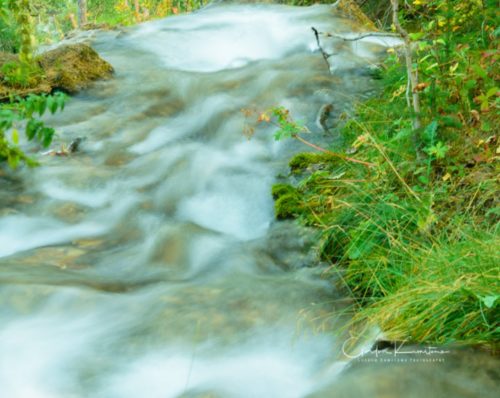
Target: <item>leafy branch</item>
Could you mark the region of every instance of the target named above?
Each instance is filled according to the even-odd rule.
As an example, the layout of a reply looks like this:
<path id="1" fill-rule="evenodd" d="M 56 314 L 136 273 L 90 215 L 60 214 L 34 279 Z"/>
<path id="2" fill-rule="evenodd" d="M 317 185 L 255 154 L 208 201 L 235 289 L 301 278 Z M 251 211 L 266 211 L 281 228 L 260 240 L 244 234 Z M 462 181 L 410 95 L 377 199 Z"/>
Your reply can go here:
<path id="1" fill-rule="evenodd" d="M 307 140 L 300 135 L 302 133 L 311 133 L 309 129 L 300 121 L 297 121 L 292 118 L 289 110 L 281 106 L 280 106 L 269 109 L 268 111 L 261 113 L 258 117 L 257 122 L 265 122 L 274 125 L 279 128 L 274 135 L 275 140 L 279 140 L 292 138 L 314 149 L 331 156 L 339 158 L 345 161 L 360 164 L 366 167 L 375 167 L 375 164 L 350 157 L 340 153 L 334 152 L 319 146 Z M 247 126 L 245 130 L 248 135 L 253 135 L 254 129 Z M 253 112 L 245 109 L 243 111 L 246 116 L 250 116 Z"/>
<path id="2" fill-rule="evenodd" d="M 19 133 L 16 125 L 25 122 L 24 129 L 25 135 L 28 141 L 39 141 L 44 148 L 49 147 L 55 133 L 54 129 L 46 126 L 44 122 L 38 119 L 48 111 L 53 114 L 59 110 L 63 110 L 65 105 L 66 97 L 63 93 L 57 93 L 51 96 L 43 95 L 30 95 L 23 99 L 18 98 L 17 101 L 2 105 L 0 109 L 0 160 L 7 161 L 11 168 L 16 168 L 21 161 L 32 167 L 37 164 L 19 149 Z M 12 130 L 10 139 L 8 139 L 6 133 Z"/>

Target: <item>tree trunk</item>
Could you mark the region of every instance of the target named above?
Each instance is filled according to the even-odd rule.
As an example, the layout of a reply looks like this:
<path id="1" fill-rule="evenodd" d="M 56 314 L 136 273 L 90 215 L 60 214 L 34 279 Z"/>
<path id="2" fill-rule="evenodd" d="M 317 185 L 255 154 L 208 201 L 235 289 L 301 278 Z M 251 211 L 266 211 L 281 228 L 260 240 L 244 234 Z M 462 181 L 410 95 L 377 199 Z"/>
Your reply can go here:
<path id="1" fill-rule="evenodd" d="M 86 24 L 87 22 L 87 0 L 78 0 L 78 23 L 80 27 Z"/>
<path id="2" fill-rule="evenodd" d="M 410 37 L 405 29 L 403 29 L 399 21 L 398 13 L 399 9 L 399 0 L 391 0 L 393 12 L 393 23 L 398 33 L 400 34 L 404 41 L 405 58 L 406 64 L 408 84 L 407 95 L 407 99 L 409 107 L 413 106 L 414 115 L 413 120 L 413 127 L 415 131 L 421 127 L 420 116 L 420 100 L 417 88 L 418 84 L 418 69 L 413 69 L 413 61 Z M 412 94 L 412 100 L 410 100 L 410 90 Z"/>
<path id="3" fill-rule="evenodd" d="M 134 12 L 136 21 L 139 22 L 140 18 L 140 9 L 139 0 L 134 0 Z"/>
<path id="4" fill-rule="evenodd" d="M 22 64 L 26 66 L 31 66 L 33 62 L 33 58 L 35 38 L 34 37 L 30 14 L 30 0 L 19 0 L 16 2 L 12 2 L 11 7 L 18 26 L 16 28 L 21 39 L 21 43 L 19 51 L 19 58 Z"/>

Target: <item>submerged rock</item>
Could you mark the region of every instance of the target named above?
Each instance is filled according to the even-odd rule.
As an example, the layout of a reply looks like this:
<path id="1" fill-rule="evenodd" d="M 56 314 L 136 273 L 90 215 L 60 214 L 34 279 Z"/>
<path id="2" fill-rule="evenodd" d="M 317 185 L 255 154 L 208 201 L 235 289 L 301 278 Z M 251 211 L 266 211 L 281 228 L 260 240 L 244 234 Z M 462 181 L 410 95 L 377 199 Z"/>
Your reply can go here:
<path id="1" fill-rule="evenodd" d="M 95 81 L 99 79 L 110 78 L 113 72 L 113 67 L 99 56 L 96 51 L 86 44 L 79 43 L 61 46 L 41 54 L 37 59 L 41 77 L 35 78 L 35 82 L 27 87 L 20 88 L 12 85 L 7 81 L 4 73 L 0 72 L 0 97 L 6 98 L 10 95 L 21 95 L 50 93 L 57 90 L 72 94 L 88 87 Z M 0 70 L 4 70 L 4 66 L 8 64 L 14 64 L 18 61 L 18 57 L 12 54 L 0 53 Z"/>

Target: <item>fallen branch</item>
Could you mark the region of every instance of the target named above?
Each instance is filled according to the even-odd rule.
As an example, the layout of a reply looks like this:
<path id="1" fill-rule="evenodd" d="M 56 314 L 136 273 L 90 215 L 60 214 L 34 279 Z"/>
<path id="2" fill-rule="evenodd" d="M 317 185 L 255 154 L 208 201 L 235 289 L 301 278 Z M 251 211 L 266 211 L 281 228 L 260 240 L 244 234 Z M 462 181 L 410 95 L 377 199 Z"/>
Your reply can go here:
<path id="1" fill-rule="evenodd" d="M 400 35 L 391 33 L 381 32 L 369 32 L 367 33 L 361 34 L 357 36 L 352 37 L 348 37 L 336 34 L 329 33 L 325 33 L 325 36 L 337 38 L 341 40 L 350 42 L 352 41 L 356 41 L 364 39 L 368 37 L 385 37 L 400 38 Z"/>
<path id="2" fill-rule="evenodd" d="M 322 35 L 339 39 L 348 42 L 352 42 L 361 40 L 370 37 L 384 37 L 401 38 L 401 36 L 397 34 L 381 32 L 372 32 L 364 33 L 354 37 L 349 37 L 337 34 L 320 32 L 314 27 L 310 27 L 314 33 L 317 45 L 330 71 L 330 65 L 328 59 L 334 55 L 326 52 L 321 44 L 320 37 L 318 36 Z"/>

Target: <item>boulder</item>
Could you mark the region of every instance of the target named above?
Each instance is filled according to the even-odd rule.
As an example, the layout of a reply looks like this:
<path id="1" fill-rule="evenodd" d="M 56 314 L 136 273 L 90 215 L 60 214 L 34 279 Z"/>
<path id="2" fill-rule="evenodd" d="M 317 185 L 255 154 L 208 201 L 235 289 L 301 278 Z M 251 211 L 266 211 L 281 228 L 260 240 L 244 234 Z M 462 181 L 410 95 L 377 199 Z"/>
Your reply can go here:
<path id="1" fill-rule="evenodd" d="M 28 87 L 17 87 L 9 85 L 5 80 L 5 76 L 0 72 L 0 98 L 5 99 L 10 95 L 17 95 L 24 96 L 32 93 L 36 94 L 49 93 L 56 91 L 61 91 L 72 94 L 89 87 L 96 80 L 112 77 L 113 67 L 99 56 L 96 51 L 86 44 L 77 44 L 64 45 L 43 53 L 35 59 L 40 69 L 37 73 L 39 76 L 35 78 L 35 82 Z M 12 54 L 0 53 L 0 71 L 5 64 L 17 62 L 17 56 Z"/>

